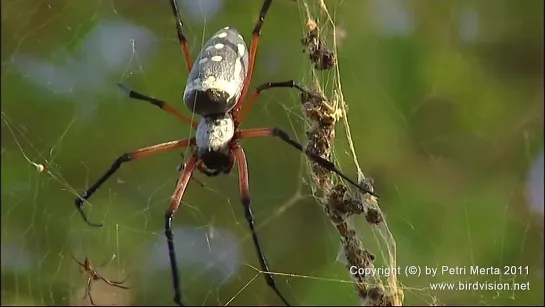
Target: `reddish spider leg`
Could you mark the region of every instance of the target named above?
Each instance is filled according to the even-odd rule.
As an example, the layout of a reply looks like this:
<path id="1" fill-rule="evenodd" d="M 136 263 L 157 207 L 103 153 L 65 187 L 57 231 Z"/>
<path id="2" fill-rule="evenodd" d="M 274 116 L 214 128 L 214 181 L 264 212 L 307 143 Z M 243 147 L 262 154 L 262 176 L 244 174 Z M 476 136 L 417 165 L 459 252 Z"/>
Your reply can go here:
<path id="1" fill-rule="evenodd" d="M 339 175 L 342 178 L 361 190 L 363 193 L 367 193 L 376 197 L 378 197 L 378 195 L 362 186 L 351 179 L 344 174 L 331 162 L 317 155 L 307 152 L 303 147 L 303 146 L 289 136 L 289 134 L 282 130 L 278 128 L 257 128 L 255 129 L 240 130 L 235 133 L 235 139 L 240 139 L 260 137 L 277 137 L 289 145 L 303 153 L 310 159 L 324 168 Z"/>
<path id="2" fill-rule="evenodd" d="M 85 293 L 83 299 L 88 297 L 92 305 L 96 305 L 92 297 L 91 292 L 91 286 L 93 281 L 101 280 L 109 285 L 120 288 L 125 289 L 129 289 L 129 287 L 123 286 L 121 285 L 128 279 L 129 275 L 126 276 L 124 280 L 120 281 L 111 281 L 100 275 L 97 271 L 92 265 L 88 257 L 86 257 L 83 263 L 79 261 L 70 253 L 71 257 L 78 263 L 80 267 L 80 271 L 83 269 L 89 276 L 87 280 L 86 285 Z"/>
<path id="3" fill-rule="evenodd" d="M 257 21 L 254 27 L 250 47 L 250 51 L 248 71 L 240 97 L 232 111 L 232 115 L 235 119 L 241 109 L 247 95 L 252 78 L 261 32 L 265 17 L 271 5 L 272 1 L 266 1 L 262 7 Z M 185 123 L 196 129 L 199 124 L 182 114 L 175 108 L 166 102 L 162 100 L 145 95 L 130 89 L 122 84 L 117 84 L 132 98 L 148 102 L 175 116 Z M 170 0 L 172 11 L 176 20 L 176 25 L 178 37 L 185 60 L 188 71 L 192 70 L 192 62 L 188 44 L 183 31 L 183 23 L 181 19 L 176 0 Z M 248 110 L 243 113 L 247 114 L 252 105 L 256 100 L 259 93 L 256 92 L 248 104 L 247 108 Z M 242 122 L 238 120 L 236 122 Z"/>
<path id="4" fill-rule="evenodd" d="M 262 91 L 274 88 L 295 88 L 301 92 L 310 93 L 308 91 L 298 84 L 293 80 L 287 80 L 289 81 L 275 82 L 269 82 L 259 85 L 256 89 L 253 94 L 237 115 L 236 114 L 235 122 L 239 125 L 243 123 L 247 115 L 255 102 L 259 97 Z"/>
<path id="5" fill-rule="evenodd" d="M 147 157 L 178 148 L 183 148 L 195 145 L 195 138 L 190 138 L 188 139 L 180 140 L 168 142 L 140 149 L 133 152 L 123 154 L 116 159 L 108 170 L 90 187 L 86 191 L 76 198 L 75 205 L 85 221 L 89 226 L 101 227 L 103 223 L 94 223 L 89 220 L 83 209 L 84 202 L 92 196 L 104 182 L 108 179 L 115 173 L 116 173 L 123 163 L 137 160 L 142 158 Z"/>
<path id="6" fill-rule="evenodd" d="M 344 174 L 331 162 L 317 155 L 307 152 L 302 145 L 289 136 L 289 134 L 279 128 L 260 128 L 256 129 L 238 130 L 235 134 L 234 139 L 238 139 L 258 137 L 264 137 L 268 136 L 277 137 L 289 145 L 302 152 L 310 159 L 324 168 L 335 173 L 353 185 L 359 188 L 363 192 L 378 197 L 378 195 L 349 178 Z M 235 118 L 235 124 L 237 127 L 244 122 L 246 116 L 255 102 L 259 97 L 262 91 L 274 88 L 294 88 L 303 93 L 313 95 L 313 93 L 305 89 L 293 80 L 287 80 L 289 81 L 277 82 L 270 82 L 259 85 L 249 100 L 240 113 L 237 114 Z"/>
<path id="7" fill-rule="evenodd" d="M 172 277 L 173 281 L 173 286 L 175 294 L 174 300 L 178 305 L 183 306 L 179 279 L 177 262 L 175 252 L 172 228 L 172 221 L 181 203 L 182 198 L 193 173 L 199 161 L 198 157 L 196 155 L 192 155 L 188 162 L 187 162 L 179 179 L 174 192 L 171 198 L 170 205 L 165 214 L 165 235 L 167 239 L 171 269 L 173 273 Z"/>
<path id="8" fill-rule="evenodd" d="M 232 154 L 230 163 L 237 161 L 241 200 L 244 208 L 245 216 L 252 234 L 253 241 L 260 264 L 261 270 L 263 271 L 266 282 L 287 306 L 290 305 L 278 289 L 268 266 L 256 233 L 253 215 L 251 208 L 251 201 L 249 183 L 249 174 L 246 156 L 242 148 L 237 142 L 233 142 L 230 149 Z M 167 238 L 171 268 L 175 295 L 173 300 L 179 305 L 183 306 L 177 262 L 175 254 L 174 240 L 172 230 L 172 221 L 178 209 L 192 174 L 199 164 L 201 162 L 196 155 L 193 155 L 186 165 L 178 181 L 175 191 L 172 196 L 169 209 L 165 212 L 165 234 Z"/>
<path id="9" fill-rule="evenodd" d="M 259 17 L 254 27 L 252 34 L 252 38 L 250 46 L 250 52 L 248 70 L 240 97 L 232 111 L 232 115 L 235 119 L 239 111 L 240 111 L 246 97 L 252 78 L 255 62 L 256 56 L 261 34 L 261 29 L 263 25 L 265 17 L 266 16 L 272 2 L 272 0 L 268 1 L 265 1 L 260 11 Z"/>
<path id="10" fill-rule="evenodd" d="M 249 182 L 249 174 L 246 156 L 242 147 L 238 143 L 234 142 L 231 149 L 234 156 L 237 162 L 239 182 L 239 187 L 242 203 L 244 208 L 245 218 L 247 221 L 252 234 L 252 238 L 257 254 L 261 269 L 263 271 L 266 282 L 283 302 L 287 306 L 291 306 L 278 289 L 275 281 L 271 273 L 261 248 L 255 229 L 255 224 L 253 214 L 251 208 L 251 202 Z"/>
<path id="11" fill-rule="evenodd" d="M 162 100 L 145 95 L 132 90 L 125 86 L 118 83 L 118 86 L 124 90 L 129 96 L 131 98 L 148 102 L 171 114 L 175 116 L 183 122 L 191 126 L 196 129 L 198 125 L 198 123 L 184 115 L 170 104 Z M 188 72 L 190 72 L 192 68 L 192 61 L 188 43 L 183 31 L 183 23 L 180 17 L 180 15 L 176 0 L 172 0 L 170 1 L 172 12 L 176 20 L 176 24 L 177 34 Z"/>

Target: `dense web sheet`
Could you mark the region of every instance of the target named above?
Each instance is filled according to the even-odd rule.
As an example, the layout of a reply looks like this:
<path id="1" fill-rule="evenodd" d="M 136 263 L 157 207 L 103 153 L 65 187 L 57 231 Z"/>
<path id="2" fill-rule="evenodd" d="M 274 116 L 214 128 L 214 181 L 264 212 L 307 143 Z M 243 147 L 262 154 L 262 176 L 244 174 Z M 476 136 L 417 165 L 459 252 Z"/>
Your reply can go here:
<path id="1" fill-rule="evenodd" d="M 254 217 L 264 252 L 281 290 L 293 305 L 368 304 L 381 300 L 398 304 L 542 304 L 543 270 L 543 210 L 542 71 L 534 71 L 534 63 L 520 69 L 519 57 L 539 61 L 534 53 L 503 58 L 505 73 L 476 47 L 485 39 L 509 45 L 509 35 L 495 37 L 486 30 L 538 10 L 530 6 L 511 16 L 505 0 L 494 13 L 476 4 L 437 4 L 427 9 L 416 3 L 387 0 L 304 1 L 275 0 L 265 22 L 252 84 L 293 79 L 324 97 L 319 113 L 335 123 L 326 138 L 330 157 L 349 177 L 366 183 L 372 175 L 379 199 L 361 193 L 335 176 L 327 176 L 302 156 L 275 139 L 242 141 L 248 157 Z M 178 166 L 189 157 L 189 151 L 168 153 L 125 165 L 91 200 L 85 209 L 94 221 L 105 223 L 101 229 L 87 226 L 76 211 L 72 200 L 102 174 L 120 153 L 192 135 L 193 131 L 175 118 L 147 104 L 127 98 L 115 85 L 118 81 L 135 90 L 167 101 L 186 114 L 181 98 L 187 75 L 167 1 L 110 0 L 77 2 L 12 0 L 2 2 L 2 305 L 89 305 L 89 299 L 83 299 L 86 279 L 69 253 L 82 262 L 87 256 L 103 277 L 113 280 L 127 279 L 128 290 L 111 287 L 101 282 L 93 282 L 92 297 L 98 305 L 174 304 L 163 219 L 178 175 Z M 185 303 L 195 305 L 280 304 L 279 300 L 264 283 L 239 199 L 237 172 L 210 179 L 196 172 L 173 224 Z M 252 27 L 262 1 L 179 0 L 193 59 L 210 34 L 227 25 L 237 27 L 249 45 Z M 242 128 L 281 126 L 305 145 L 323 132 L 296 91 L 277 89 L 262 95 Z M 528 274 L 407 276 L 407 267 L 528 267 Z M 369 275 L 364 285 L 347 271 L 355 246 L 375 257 L 369 268 L 401 268 L 400 273 Z M 502 290 L 457 291 L 435 289 L 436 283 L 461 282 L 496 284 L 530 283 L 530 291 Z M 332 68 L 316 70 L 302 41 L 312 31 L 334 58 Z M 346 230 L 323 211 L 331 204 L 333 191 L 342 191 L 341 199 L 361 205 L 359 213 L 345 218 Z"/>

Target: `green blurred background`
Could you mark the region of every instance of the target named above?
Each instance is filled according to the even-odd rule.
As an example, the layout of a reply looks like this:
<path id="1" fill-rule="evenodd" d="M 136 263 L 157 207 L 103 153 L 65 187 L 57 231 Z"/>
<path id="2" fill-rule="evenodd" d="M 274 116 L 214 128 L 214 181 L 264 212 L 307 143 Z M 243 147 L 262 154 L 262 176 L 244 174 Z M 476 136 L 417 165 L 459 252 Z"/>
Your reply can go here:
<path id="1" fill-rule="evenodd" d="M 543 304 L 543 1 L 371 1 L 325 1 L 337 26 L 340 76 L 359 162 L 365 174 L 374 178 L 381 206 L 397 245 L 397 261 L 399 266 L 529 266 L 528 276 L 399 276 L 407 304 L 464 304 L 497 305 Z M 141 92 L 167 100 L 188 114 L 181 100 L 187 74 L 167 1 L 112 0 L 108 1 L 5 0 L 2 9 L 2 305 L 89 304 L 82 298 L 85 281 L 69 253 L 82 260 L 86 255 L 97 265 L 115 258 L 99 272 L 116 281 L 130 273 L 130 290 L 120 290 L 96 283 L 92 293 L 97 304 L 172 304 L 171 280 L 163 230 L 163 214 L 175 184 L 180 156 L 175 151 L 126 165 L 94 197 L 86 209 L 93 220 L 106 223 L 103 228 L 91 228 L 83 222 L 73 206 L 74 194 L 82 191 L 123 152 L 189 135 L 189 129 L 175 118 L 147 104 L 125 98 L 114 83 L 121 82 Z M 275 140 L 243 141 L 249 161 L 255 220 L 272 271 L 298 275 L 276 277 L 280 288 L 294 305 L 355 305 L 359 303 L 342 262 L 337 261 L 339 238 L 304 183 L 309 173 L 301 155 Z M 258 265 L 239 201 L 236 173 L 216 178 L 195 175 L 206 187 L 191 182 L 175 221 L 185 302 L 200 305 L 247 304 L 271 305 L 280 303 L 255 269 Z M 265 23 L 252 86 L 268 81 L 296 79 L 312 87 L 312 71 L 300 42 L 307 20 L 303 4 L 279 0 L 274 2 Z M 193 58 L 206 38 L 225 25 L 235 26 L 248 40 L 262 1 L 238 0 L 180 1 Z M 305 142 L 305 127 L 296 93 L 280 89 L 263 95 L 243 127 L 282 126 Z M 429 282 L 457 281 L 530 282 L 531 291 L 432 291 Z M 340 124 L 335 149 L 340 166 L 351 177 L 356 177 L 345 134 Z M 377 266 L 384 266 L 372 231 L 359 216 L 355 220 L 363 240 L 378 257 Z M 328 25 L 314 0 L 306 0 L 320 25 Z M 220 253 L 229 276 L 207 261 Z M 48 172 L 40 173 L 26 160 L 46 164 Z M 333 74 L 320 74 L 323 87 L 334 82 Z M 326 26 L 321 33 L 331 41 L 333 27 Z"/>

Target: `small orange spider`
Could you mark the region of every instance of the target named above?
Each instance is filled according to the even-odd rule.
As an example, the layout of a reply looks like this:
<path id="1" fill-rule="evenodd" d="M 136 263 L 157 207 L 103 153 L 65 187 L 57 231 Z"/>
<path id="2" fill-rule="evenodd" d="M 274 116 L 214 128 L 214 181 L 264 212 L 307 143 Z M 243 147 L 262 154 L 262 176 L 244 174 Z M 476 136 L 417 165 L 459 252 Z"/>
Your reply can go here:
<path id="1" fill-rule="evenodd" d="M 71 257 L 80 265 L 80 272 L 82 272 L 82 268 L 89 276 L 86 283 L 86 289 L 83 298 L 84 300 L 88 296 L 91 304 L 96 305 L 91 295 L 91 286 L 92 282 L 97 280 L 101 280 L 110 285 L 116 287 L 124 289 L 129 289 L 129 287 L 123 286 L 121 285 L 128 279 L 129 275 L 123 280 L 119 282 L 111 281 L 100 275 L 96 269 L 92 265 L 88 257 L 86 255 L 84 262 L 80 262 L 70 253 Z"/>

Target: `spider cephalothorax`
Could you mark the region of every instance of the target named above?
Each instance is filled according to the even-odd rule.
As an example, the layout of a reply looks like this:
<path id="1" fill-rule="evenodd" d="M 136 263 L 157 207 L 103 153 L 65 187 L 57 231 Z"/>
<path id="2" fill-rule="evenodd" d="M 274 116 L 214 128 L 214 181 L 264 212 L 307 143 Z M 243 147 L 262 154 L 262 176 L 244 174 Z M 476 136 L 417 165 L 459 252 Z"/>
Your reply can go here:
<path id="1" fill-rule="evenodd" d="M 187 41 L 183 33 L 183 25 L 175 0 L 169 0 L 175 17 L 178 37 L 184 56 L 189 75 L 184 93 L 184 101 L 189 110 L 202 117 L 200 123 L 195 122 L 164 101 L 133 91 L 123 85 L 119 85 L 132 98 L 146 101 L 174 115 L 197 130 L 194 137 L 155 145 L 124 154 L 116 159 L 108 171 L 75 200 L 77 208 L 86 222 L 93 227 L 103 225 L 90 222 L 83 210 L 83 202 L 91 197 L 102 184 L 118 170 L 121 164 L 166 151 L 192 146 L 192 155 L 184 165 L 172 196 L 169 207 L 165 213 L 165 234 L 168 246 L 174 292 L 174 301 L 182 306 L 182 295 L 172 232 L 172 221 L 194 171 L 198 170 L 209 177 L 229 172 L 236 163 L 238 173 L 240 194 L 245 216 L 252 234 L 252 238 L 266 282 L 278 296 L 284 304 L 289 305 L 285 297 L 281 294 L 269 269 L 255 230 L 250 198 L 249 177 L 246 155 L 238 140 L 247 138 L 264 137 L 276 137 L 296 149 L 304 153 L 313 161 L 330 171 L 334 172 L 364 192 L 375 195 L 346 176 L 331 162 L 315 154 L 306 152 L 300 144 L 279 128 L 262 128 L 242 130 L 238 129 L 261 92 L 273 88 L 294 88 L 307 95 L 314 95 L 292 80 L 280 82 L 270 82 L 259 85 L 242 109 L 252 76 L 262 25 L 273 0 L 264 0 L 259 16 L 253 30 L 251 43 L 249 50 L 242 37 L 234 28 L 226 27 L 215 33 L 204 45 L 196 60 L 192 62 Z"/>

